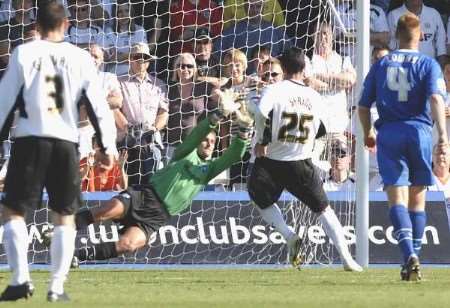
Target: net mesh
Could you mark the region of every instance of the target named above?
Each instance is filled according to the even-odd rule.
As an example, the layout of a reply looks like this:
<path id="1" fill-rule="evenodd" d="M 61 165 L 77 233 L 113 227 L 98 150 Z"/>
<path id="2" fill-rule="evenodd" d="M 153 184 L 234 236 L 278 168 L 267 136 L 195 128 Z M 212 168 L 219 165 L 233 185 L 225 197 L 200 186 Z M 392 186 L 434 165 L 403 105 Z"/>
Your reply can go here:
<path id="1" fill-rule="evenodd" d="M 124 164 L 130 183 L 145 182 L 154 171 L 167 164 L 175 147 L 209 108 L 212 90 L 216 87 L 230 87 L 236 91 L 246 91 L 251 81 L 258 80 L 258 64 L 266 47 L 272 56 L 277 56 L 288 46 L 297 46 L 305 50 L 310 60 L 309 74 L 339 73 L 352 67 L 354 60 L 354 41 L 355 11 L 353 1 L 302 0 L 266 1 L 192 1 L 188 0 L 172 1 L 121 1 L 70 0 L 64 1 L 70 21 L 65 40 L 84 48 L 96 43 L 102 48 L 104 56 L 101 69 L 118 77 L 121 93 L 124 99 L 122 107 L 114 110 L 129 120 L 126 128 L 118 131 L 118 135 L 123 137 L 118 145 L 129 152 Z M 133 254 L 120 257 L 109 262 L 138 263 L 202 263 L 283 264 L 287 262 L 287 252 L 283 238 L 263 222 L 245 194 L 246 182 L 252 162 L 250 148 L 244 159 L 214 180 L 206 187 L 207 191 L 222 191 L 218 194 L 206 193 L 194 201 L 190 210 L 172 219 L 169 225 L 162 228 L 147 247 Z M 151 76 L 149 83 L 164 90 L 158 108 L 168 109 L 168 124 L 159 135 L 145 135 L 146 126 L 154 126 L 159 113 L 146 109 L 136 109 L 137 113 L 153 113 L 153 124 L 147 117 L 139 123 L 139 117 L 127 118 L 131 112 L 126 110 L 127 90 L 123 84 L 130 76 L 131 50 L 136 43 L 143 43 L 157 60 L 151 62 L 148 70 Z M 328 180 L 333 145 L 338 141 L 351 153 L 353 129 L 352 110 L 354 95 L 352 86 L 343 88 L 339 80 L 331 80 L 325 96 L 341 95 L 340 106 L 330 105 L 326 110 L 333 124 L 340 127 L 317 142 L 315 161 L 323 171 L 323 179 Z M 304 247 L 307 263 L 331 263 L 337 260 L 337 254 L 321 228 L 316 215 L 298 201 L 289 200 L 278 203 L 289 223 L 306 240 Z M 34 22 L 36 14 L 35 1 L 1 1 L 0 14 L 1 28 L 0 53 L 1 71 L 5 70 L 8 56 L 16 45 L 36 37 Z M 27 217 L 30 234 L 29 259 L 31 263 L 48 262 L 47 249 L 42 245 L 41 233 L 48 227 L 49 214 L 45 202 L 43 208 L 36 210 Z M 176 70 L 180 53 L 196 53 L 197 80 L 191 94 L 186 96 L 178 92 L 179 76 Z M 331 202 L 341 222 L 348 230 L 347 237 L 350 243 L 354 244 L 354 185 L 343 185 L 344 198 Z M 78 233 L 77 246 L 119 239 L 120 226 L 106 223 L 92 226 Z M 323 20 L 331 22 L 332 48 L 336 53 L 337 61 L 323 65 L 313 57 L 321 29 L 320 25 Z M 221 124 L 215 156 L 220 156 L 227 147 L 235 131 L 230 122 Z M 242 50 L 247 67 L 231 69 L 225 54 L 232 48 Z M 84 206 L 95 207 L 113 194 L 91 193 Z M 90 141 L 93 132 L 83 127 L 84 144 L 80 144 L 89 165 Z M 211 56 L 207 62 L 201 57 L 209 49 L 200 43 L 206 37 L 212 39 Z M 228 81 L 234 74 L 242 74 L 241 83 Z M 4 146 L 4 159 L 8 159 L 9 147 Z M 193 102 L 186 109 L 182 104 L 186 100 Z M 5 258 L 3 251 L 0 257 L 4 262 Z M 340 113 L 342 118 L 333 117 Z M 120 185 L 112 188 L 117 191 Z"/>

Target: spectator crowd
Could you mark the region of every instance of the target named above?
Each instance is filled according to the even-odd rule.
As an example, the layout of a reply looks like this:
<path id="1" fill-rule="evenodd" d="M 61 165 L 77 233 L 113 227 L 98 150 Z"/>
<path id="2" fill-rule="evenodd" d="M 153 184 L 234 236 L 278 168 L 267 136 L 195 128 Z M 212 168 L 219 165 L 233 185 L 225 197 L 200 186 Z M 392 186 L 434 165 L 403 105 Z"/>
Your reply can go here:
<path id="1" fill-rule="evenodd" d="M 66 7 L 70 25 L 66 32 L 65 40 L 87 50 L 94 59 L 107 101 L 116 122 L 116 133 L 120 155 L 113 169 L 104 174 L 96 165 L 97 146 L 92 125 L 89 121 L 82 102 L 80 112 L 80 169 L 83 191 L 123 190 L 127 185 L 146 183 L 153 172 L 169 162 L 174 149 L 204 116 L 215 109 L 220 91 L 231 89 L 240 95 L 257 97 L 266 85 L 282 80 L 283 72 L 276 57 L 286 48 L 296 46 L 304 50 L 308 58 L 304 83 L 321 93 L 327 135 L 317 140 L 314 149 L 314 161 L 322 168 L 326 191 L 355 190 L 354 164 L 355 124 L 353 111 L 356 104 L 355 82 L 363 77 L 356 74 L 356 0 L 334 0 L 336 10 L 332 10 L 327 1 L 264 0 L 61 0 Z M 370 40 L 372 60 L 376 61 L 398 46 L 394 36 L 398 18 L 408 11 L 420 17 L 422 33 L 420 51 L 434 58 L 442 65 L 448 93 L 446 115 L 450 134 L 450 0 L 372 0 L 370 7 Z M 37 0 L 2 0 L 0 4 L 0 79 L 8 64 L 9 55 L 16 46 L 40 38 L 35 23 Z M 211 189 L 240 189 L 244 187 L 253 159 L 250 147 L 243 160 L 215 182 L 222 185 L 211 185 Z M 449 158 L 435 156 L 433 160 L 437 183 L 432 190 L 445 190 L 450 197 L 450 181 Z M 229 118 L 220 123 L 215 156 L 219 156 L 227 148 L 236 129 Z M 370 191 L 383 190 L 383 185 L 378 176 L 375 156 L 371 156 L 370 175 Z M 372 117 L 377 117 L 375 109 Z"/>

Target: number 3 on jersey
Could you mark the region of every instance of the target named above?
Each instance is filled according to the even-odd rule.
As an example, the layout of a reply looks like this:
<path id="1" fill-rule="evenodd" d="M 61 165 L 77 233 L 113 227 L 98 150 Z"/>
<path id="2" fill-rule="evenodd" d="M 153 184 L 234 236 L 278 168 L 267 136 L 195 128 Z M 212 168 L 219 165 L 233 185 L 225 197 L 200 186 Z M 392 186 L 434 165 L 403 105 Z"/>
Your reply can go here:
<path id="1" fill-rule="evenodd" d="M 411 89 L 411 86 L 408 81 L 408 69 L 403 67 L 387 67 L 387 85 L 390 90 L 398 92 L 398 102 L 408 102 L 408 93 Z"/>
<path id="2" fill-rule="evenodd" d="M 54 75 L 52 76 L 46 76 L 45 79 L 49 89 L 48 95 L 50 99 L 49 105 L 48 107 L 48 111 L 52 113 L 61 113 L 64 107 L 64 99 L 63 95 L 64 85 L 62 77 L 59 75 Z"/>
<path id="3" fill-rule="evenodd" d="M 283 112 L 281 116 L 282 119 L 286 119 L 288 122 L 284 125 L 282 125 L 279 131 L 278 138 L 279 141 L 293 143 L 299 143 L 304 144 L 308 138 L 310 130 L 306 125 L 307 122 L 311 122 L 313 119 L 313 115 L 300 114 L 287 112 Z M 289 134 L 289 132 L 293 132 L 293 130 L 297 130 L 298 128 L 299 133 L 298 137 L 296 131 L 295 134 Z"/>

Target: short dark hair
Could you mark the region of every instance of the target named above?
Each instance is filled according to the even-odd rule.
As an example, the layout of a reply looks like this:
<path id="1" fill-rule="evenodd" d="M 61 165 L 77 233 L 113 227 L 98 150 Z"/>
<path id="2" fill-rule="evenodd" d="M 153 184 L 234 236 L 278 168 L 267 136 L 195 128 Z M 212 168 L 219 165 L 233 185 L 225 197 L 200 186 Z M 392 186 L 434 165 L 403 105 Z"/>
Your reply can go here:
<path id="1" fill-rule="evenodd" d="M 66 17 L 66 13 L 63 5 L 56 1 L 50 1 L 39 1 L 39 4 L 37 14 L 37 23 L 39 27 L 42 32 L 48 32 L 57 29 L 63 22 Z"/>
<path id="2" fill-rule="evenodd" d="M 279 59 L 281 63 L 282 67 L 284 71 L 287 75 L 290 75 L 303 72 L 303 71 L 305 67 L 305 54 L 303 50 L 299 48 L 295 47 L 291 47 L 283 52 L 283 53 Z"/>
<path id="3" fill-rule="evenodd" d="M 259 56 L 259 54 L 266 54 L 270 55 L 271 54 L 271 50 L 270 46 L 264 45 L 256 45 L 256 46 L 252 48 L 250 56 L 252 60 Z"/>

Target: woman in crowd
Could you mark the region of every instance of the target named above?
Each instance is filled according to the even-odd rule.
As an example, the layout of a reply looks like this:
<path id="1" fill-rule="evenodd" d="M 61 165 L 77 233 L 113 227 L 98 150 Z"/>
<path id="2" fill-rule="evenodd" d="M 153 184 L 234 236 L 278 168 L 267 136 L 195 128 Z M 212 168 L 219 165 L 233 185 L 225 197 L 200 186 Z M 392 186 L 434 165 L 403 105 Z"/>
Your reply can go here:
<path id="1" fill-rule="evenodd" d="M 169 117 L 167 129 L 167 135 L 168 150 L 167 154 L 169 160 L 176 145 L 180 143 L 191 131 L 197 124 L 200 116 L 205 113 L 214 108 L 212 100 L 212 93 L 214 86 L 210 83 L 203 81 L 196 81 L 197 73 L 197 66 L 193 55 L 189 53 L 183 53 L 178 56 L 174 62 L 174 68 L 170 84 L 168 88 L 169 110 Z"/>

